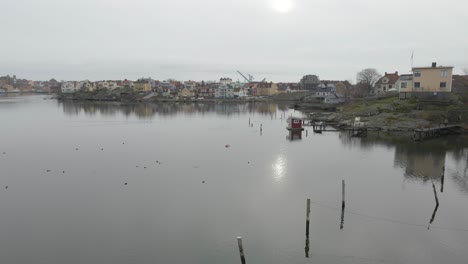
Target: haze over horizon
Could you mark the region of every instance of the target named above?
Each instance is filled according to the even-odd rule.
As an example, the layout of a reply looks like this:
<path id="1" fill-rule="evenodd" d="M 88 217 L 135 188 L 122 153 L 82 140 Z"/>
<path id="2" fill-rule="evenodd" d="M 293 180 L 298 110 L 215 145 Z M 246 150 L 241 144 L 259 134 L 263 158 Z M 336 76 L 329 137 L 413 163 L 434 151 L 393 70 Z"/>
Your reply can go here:
<path id="1" fill-rule="evenodd" d="M 468 66 L 468 37 L 460 27 L 468 24 L 466 13 L 468 2 L 459 0 L 436 1 L 432 0 L 394 0 L 383 8 L 381 2 L 368 0 L 239 0 L 235 1 L 219 0 L 59 0 L 1 0 L 0 7 L 4 11 L 0 19 L 0 29 L 3 34 L 0 51 L 0 75 L 15 74 L 19 77 L 36 80 L 46 80 L 52 78 L 59 80 L 137 79 L 143 76 L 161 80 L 172 78 L 183 80 L 214 80 L 224 77 L 242 80 L 235 70 L 255 76 L 257 81 L 265 78 L 269 81 L 299 81 L 304 74 L 316 74 L 322 79 L 338 79 L 354 81 L 357 72 L 364 68 L 375 68 L 382 73 L 398 71 L 402 73 L 410 72 L 411 63 L 410 58 L 414 50 L 414 66 L 429 66 L 431 62 L 455 67 L 454 74 L 461 73 L 461 69 Z"/>

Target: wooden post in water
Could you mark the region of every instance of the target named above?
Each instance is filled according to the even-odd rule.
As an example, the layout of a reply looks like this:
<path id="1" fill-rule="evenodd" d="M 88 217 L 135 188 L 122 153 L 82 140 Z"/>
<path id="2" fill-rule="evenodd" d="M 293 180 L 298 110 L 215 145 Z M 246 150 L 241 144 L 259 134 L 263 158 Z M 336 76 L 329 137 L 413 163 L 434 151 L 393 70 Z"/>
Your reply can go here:
<path id="1" fill-rule="evenodd" d="M 308 130 L 306 130 L 306 138 L 308 135 Z"/>
<path id="2" fill-rule="evenodd" d="M 249 126 L 250 128 L 251 126 L 251 121 L 250 120 L 251 120 L 249 116 Z"/>
<path id="3" fill-rule="evenodd" d="M 345 180 L 342 180 L 342 208 L 345 208 Z"/>
<path id="4" fill-rule="evenodd" d="M 445 170 L 445 164 L 442 169 L 441 182 L 441 193 L 443 193 L 444 186 Z"/>
<path id="5" fill-rule="evenodd" d="M 342 205 L 341 218 L 340 229 L 342 230 L 344 226 L 344 219 L 345 203 L 345 180 L 342 180 Z"/>
<path id="6" fill-rule="evenodd" d="M 237 237 L 238 244 L 239 250 L 241 261 L 242 264 L 246 264 L 246 260 L 245 259 L 243 247 L 242 242 L 242 237 L 238 236 L 240 237 Z"/>
<path id="7" fill-rule="evenodd" d="M 308 238 L 309 234 L 309 230 L 310 216 L 310 200 L 308 197 L 307 202 L 306 219 L 306 235 Z"/>
<path id="8" fill-rule="evenodd" d="M 306 218 L 306 233 L 305 250 L 305 257 L 308 258 L 309 258 L 309 234 L 310 216 L 310 200 L 308 197 L 307 201 Z"/>

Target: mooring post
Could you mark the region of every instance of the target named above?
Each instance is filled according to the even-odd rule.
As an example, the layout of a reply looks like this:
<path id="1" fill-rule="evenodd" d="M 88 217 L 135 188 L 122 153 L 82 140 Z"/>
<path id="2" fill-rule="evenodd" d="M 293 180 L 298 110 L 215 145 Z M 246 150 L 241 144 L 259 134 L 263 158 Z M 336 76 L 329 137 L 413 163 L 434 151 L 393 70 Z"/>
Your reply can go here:
<path id="1" fill-rule="evenodd" d="M 342 180 L 342 208 L 345 208 L 345 180 Z"/>
<path id="2" fill-rule="evenodd" d="M 344 219 L 345 203 L 345 180 L 342 180 L 342 203 L 341 218 L 340 229 L 342 230 L 344 226 Z"/>
<path id="3" fill-rule="evenodd" d="M 308 258 L 309 258 L 309 234 L 310 216 L 310 200 L 308 197 L 307 201 L 306 218 L 306 233 L 305 250 L 305 257 Z"/>
<path id="4" fill-rule="evenodd" d="M 306 130 L 306 138 L 308 135 L 308 130 Z"/>
<path id="5" fill-rule="evenodd" d="M 442 169 L 441 180 L 441 193 L 443 193 L 444 186 L 445 170 L 445 164 Z"/>
<path id="6" fill-rule="evenodd" d="M 309 235 L 309 231 L 310 217 L 310 200 L 308 197 L 307 201 L 306 218 L 306 237 L 310 236 Z"/>
<path id="7" fill-rule="evenodd" d="M 246 260 L 245 259 L 243 247 L 242 242 L 242 237 L 238 236 L 240 237 L 237 237 L 238 244 L 239 250 L 241 261 L 242 264 L 246 264 Z"/>
<path id="8" fill-rule="evenodd" d="M 251 125 L 251 120 L 249 116 L 249 128 Z"/>

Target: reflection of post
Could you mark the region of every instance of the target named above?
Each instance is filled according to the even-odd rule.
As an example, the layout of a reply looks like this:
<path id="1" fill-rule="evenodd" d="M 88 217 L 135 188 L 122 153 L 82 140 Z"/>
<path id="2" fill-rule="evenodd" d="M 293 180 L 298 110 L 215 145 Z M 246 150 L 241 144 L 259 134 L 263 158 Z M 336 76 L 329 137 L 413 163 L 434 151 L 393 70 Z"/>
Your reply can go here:
<path id="1" fill-rule="evenodd" d="M 439 205 L 440 204 L 436 204 L 436 205 L 433 212 L 428 226 L 428 231 L 430 228 L 430 226 L 433 222 L 435 218 Z"/>
<path id="2" fill-rule="evenodd" d="M 445 166 L 442 167 L 441 183 L 441 188 L 440 192 L 443 193 L 444 186 L 445 170 Z"/>
<path id="3" fill-rule="evenodd" d="M 434 194 L 437 206 L 439 203 L 438 198 L 435 185 L 433 184 L 435 183 L 432 183 Z"/>
<path id="4" fill-rule="evenodd" d="M 308 258 L 309 258 L 309 233 L 310 215 L 310 199 L 307 199 L 307 203 L 306 218 L 306 233 L 305 250 L 305 257 Z"/>
<path id="5" fill-rule="evenodd" d="M 249 116 L 249 126 L 250 128 L 251 126 L 251 121 L 250 120 L 251 120 Z"/>
<path id="6" fill-rule="evenodd" d="M 438 197 L 437 196 L 436 187 L 435 187 L 434 183 L 432 183 L 434 194 L 436 202 L 436 205 L 432 214 L 428 227 L 428 229 L 430 228 L 430 224 L 432 224 L 435 218 L 439 205 Z"/>
<path id="7" fill-rule="evenodd" d="M 242 242 L 242 237 L 237 237 L 238 244 L 240 256 L 241 258 L 241 263 L 244 264 L 246 263 Z"/>
<path id="8" fill-rule="evenodd" d="M 342 180 L 342 205 L 341 218 L 340 229 L 342 230 L 344 226 L 344 218 L 345 202 L 345 182 L 346 181 Z"/>

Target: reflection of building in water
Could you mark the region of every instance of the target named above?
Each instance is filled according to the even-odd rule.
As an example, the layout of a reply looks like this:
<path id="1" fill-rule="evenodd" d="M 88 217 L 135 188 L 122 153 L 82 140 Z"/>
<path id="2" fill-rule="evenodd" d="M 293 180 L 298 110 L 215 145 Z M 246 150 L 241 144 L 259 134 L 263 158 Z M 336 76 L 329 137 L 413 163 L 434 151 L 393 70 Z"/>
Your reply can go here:
<path id="1" fill-rule="evenodd" d="M 58 103 L 62 105 L 64 113 L 68 115 L 79 115 L 83 113 L 90 115 L 100 114 L 106 116 L 118 114 L 122 114 L 126 116 L 134 115 L 142 119 L 147 119 L 156 115 L 163 116 L 168 116 L 175 115 L 179 113 L 194 115 L 201 113 L 212 113 L 229 116 L 234 114 L 245 113 L 257 113 L 261 115 L 267 115 L 274 116 L 277 110 L 277 106 L 275 103 L 263 102 L 228 103 L 223 104 L 207 102 L 191 103 L 150 103 L 126 104 L 115 102 L 83 102 L 66 101 Z"/>
<path id="2" fill-rule="evenodd" d="M 425 180 L 434 179 L 439 180 L 442 174 L 445 165 L 446 155 L 445 151 L 439 151 L 435 150 L 429 151 L 425 151 L 419 148 L 419 145 L 411 144 L 404 145 L 396 145 L 395 152 L 395 156 L 394 163 L 396 166 L 405 167 L 405 177 L 412 178 L 417 178 Z"/>
<path id="3" fill-rule="evenodd" d="M 449 155 L 449 156 L 454 162 L 452 171 L 448 173 L 451 177 L 458 185 L 463 192 L 468 193 L 468 148 L 460 151 L 455 152 L 447 154 Z"/>
<path id="4" fill-rule="evenodd" d="M 291 141 L 300 140 L 302 139 L 302 130 L 291 130 L 286 138 Z"/>

